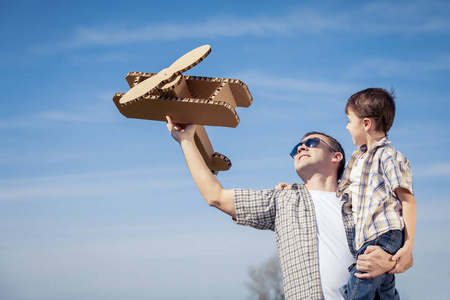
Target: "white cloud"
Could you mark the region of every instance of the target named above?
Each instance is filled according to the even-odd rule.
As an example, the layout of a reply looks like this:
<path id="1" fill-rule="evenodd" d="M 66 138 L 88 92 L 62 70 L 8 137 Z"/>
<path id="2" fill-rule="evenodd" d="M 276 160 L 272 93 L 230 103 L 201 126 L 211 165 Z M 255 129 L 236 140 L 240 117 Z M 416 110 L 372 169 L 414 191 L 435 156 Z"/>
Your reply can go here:
<path id="1" fill-rule="evenodd" d="M 11 129 L 24 128 L 28 127 L 30 123 L 28 119 L 25 117 L 18 117 L 16 118 L 4 119 L 0 119 L 0 130 L 7 130 Z"/>
<path id="2" fill-rule="evenodd" d="M 8 118 L 0 119 L 0 130 L 21 129 L 39 126 L 43 126 L 52 125 L 56 123 L 84 123 L 91 122 L 95 123 L 102 122 L 108 122 L 116 119 L 119 115 L 112 101 L 112 98 L 115 92 L 102 92 L 94 91 L 89 93 L 91 99 L 87 99 L 88 103 L 80 101 L 78 105 L 71 105 L 67 107 L 57 106 L 53 109 L 46 109 L 43 105 L 43 110 L 39 111 L 35 111 L 28 113 L 23 113 L 19 115 L 10 115 Z"/>
<path id="3" fill-rule="evenodd" d="M 118 116 L 118 114 L 114 112 L 112 108 L 116 108 L 115 107 L 110 99 L 111 103 L 107 107 L 108 109 L 101 105 L 88 105 L 80 106 L 73 110 L 52 110 L 44 111 L 37 113 L 35 117 L 39 120 L 43 121 L 58 122 L 102 122 L 114 120 L 114 118 Z"/>
<path id="4" fill-rule="evenodd" d="M 134 191 L 143 191 L 160 190 L 169 188 L 174 189 L 173 181 L 177 181 L 176 188 L 184 188 L 186 184 L 190 184 L 193 182 L 187 177 L 173 179 L 173 176 L 161 176 L 161 174 L 177 174 L 186 168 L 178 167 L 166 167 L 160 168 L 137 170 L 128 170 L 112 172 L 102 172 L 72 175 L 48 176 L 26 178 L 8 179 L 0 180 L 0 201 L 24 200 L 55 199 L 62 199 L 76 197 L 80 197 L 87 198 L 91 196 L 110 195 Z"/>
<path id="5" fill-rule="evenodd" d="M 420 61 L 395 60 L 378 57 L 368 59 L 358 63 L 350 68 L 346 73 L 346 77 L 351 78 L 388 77 L 396 77 L 398 76 L 410 78 L 420 78 L 425 73 L 431 72 L 446 71 L 450 71 L 450 57 L 448 54 L 432 58 L 424 58 Z"/>
<path id="6" fill-rule="evenodd" d="M 407 34 L 438 33 L 449 33 L 450 22 L 446 14 L 449 10 L 447 5 L 439 3 L 433 6 L 424 6 L 419 3 L 410 3 L 392 4 L 388 2 L 377 4 L 358 7 L 349 12 L 338 12 L 332 8 L 328 11 L 321 11 L 299 6 L 291 8 L 288 14 L 275 16 L 237 17 L 218 15 L 211 18 L 190 23 L 186 20 L 182 25 L 180 22 L 150 23 L 135 27 L 129 27 L 119 24 L 105 24 L 98 26 L 77 28 L 69 39 L 58 44 L 52 43 L 51 47 L 46 45 L 34 47 L 32 51 L 45 53 L 67 49 L 83 47 L 104 46 L 156 41 L 167 41 L 194 38 L 210 38 L 256 36 L 262 37 L 285 36 L 297 36 L 301 34 L 315 34 L 323 32 L 360 32 L 376 34 L 392 33 Z"/>
<path id="7" fill-rule="evenodd" d="M 272 89 L 277 91 L 279 95 L 282 90 L 284 94 L 288 91 L 298 93 L 298 92 L 320 94 L 325 94 L 332 95 L 335 97 L 340 94 L 347 94 L 351 91 L 357 89 L 352 85 L 335 82 L 324 81 L 303 79 L 304 78 L 294 78 L 291 76 L 285 77 L 279 76 L 275 76 L 271 74 L 266 74 L 256 71 L 244 71 L 234 74 L 236 78 L 241 78 L 247 85 L 256 86 L 265 89 Z M 284 98 L 278 96 L 279 101 Z"/>
<path id="8" fill-rule="evenodd" d="M 150 24 L 137 28 L 118 28 L 118 26 L 111 26 L 92 28 L 82 27 L 77 29 L 73 37 L 68 41 L 59 46 L 66 48 L 80 47 L 98 45 L 111 45 L 141 42 L 168 40 L 176 40 L 190 38 L 212 38 L 227 37 L 250 36 L 269 36 L 278 35 L 289 36 L 299 32 L 318 32 L 326 30 L 335 30 L 345 24 L 337 17 L 323 17 L 312 11 L 298 11 L 291 14 L 279 16 L 262 16 L 254 18 L 239 18 L 228 16 L 219 16 L 195 23 L 174 23 Z"/>
<path id="9" fill-rule="evenodd" d="M 449 218 L 448 213 L 450 211 L 450 207 L 449 196 L 442 194 L 439 198 L 439 196 L 435 197 L 432 201 L 428 201 L 425 203 L 424 199 L 418 199 L 418 219 L 422 226 L 426 224 L 433 227 L 439 227 L 440 222 L 446 223 L 449 228 L 450 226 L 448 223 Z"/>
<path id="10" fill-rule="evenodd" d="M 70 123 L 75 122 L 79 123 L 94 122 L 102 122 L 109 121 L 114 119 L 114 114 L 111 113 L 104 110 L 66 111 L 60 110 L 46 111 L 10 117 L 9 119 L 0 119 L 0 130 L 24 129 L 29 128 L 36 128 L 36 127 L 52 125 L 55 123 L 62 123 L 60 122 Z"/>
<path id="11" fill-rule="evenodd" d="M 433 33 L 449 33 L 450 25 L 450 21 L 448 17 L 450 11 L 450 7 L 447 2 L 431 1 L 427 1 L 421 2 L 417 1 L 411 2 L 381 2 L 377 1 L 376 3 L 371 3 L 362 7 L 359 12 L 362 18 L 358 20 L 362 29 L 366 32 L 377 33 L 395 33 L 410 34 Z"/>
<path id="12" fill-rule="evenodd" d="M 46 111 L 48 112 L 43 112 L 38 115 L 40 119 L 41 118 L 45 120 L 63 122 L 81 122 L 98 121 L 98 118 L 94 118 L 92 117 L 94 116 L 85 114 L 68 112 L 56 111 Z"/>
<path id="13" fill-rule="evenodd" d="M 443 177 L 450 177 L 450 162 L 440 162 L 442 163 L 438 163 L 424 167 L 414 170 L 414 177 L 438 177 L 436 176 Z"/>

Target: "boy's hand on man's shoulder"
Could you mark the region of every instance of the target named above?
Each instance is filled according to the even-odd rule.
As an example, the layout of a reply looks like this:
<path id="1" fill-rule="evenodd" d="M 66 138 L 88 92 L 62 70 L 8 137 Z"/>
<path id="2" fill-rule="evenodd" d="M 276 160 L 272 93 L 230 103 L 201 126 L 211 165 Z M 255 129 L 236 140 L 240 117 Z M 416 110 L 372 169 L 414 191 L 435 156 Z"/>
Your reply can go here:
<path id="1" fill-rule="evenodd" d="M 287 183 L 278 183 L 280 184 L 276 185 L 275 189 L 280 190 L 290 190 L 292 189 L 292 185 L 291 185 Z"/>

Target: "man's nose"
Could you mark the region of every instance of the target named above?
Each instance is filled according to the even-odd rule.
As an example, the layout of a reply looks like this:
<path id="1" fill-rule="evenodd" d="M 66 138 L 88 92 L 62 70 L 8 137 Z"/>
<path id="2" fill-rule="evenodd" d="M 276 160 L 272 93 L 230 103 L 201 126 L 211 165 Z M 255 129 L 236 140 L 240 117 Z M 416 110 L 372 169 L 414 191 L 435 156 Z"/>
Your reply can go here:
<path id="1" fill-rule="evenodd" d="M 297 154 L 298 154 L 302 151 L 307 151 L 308 148 L 304 145 L 302 145 L 298 147 L 297 150 Z"/>

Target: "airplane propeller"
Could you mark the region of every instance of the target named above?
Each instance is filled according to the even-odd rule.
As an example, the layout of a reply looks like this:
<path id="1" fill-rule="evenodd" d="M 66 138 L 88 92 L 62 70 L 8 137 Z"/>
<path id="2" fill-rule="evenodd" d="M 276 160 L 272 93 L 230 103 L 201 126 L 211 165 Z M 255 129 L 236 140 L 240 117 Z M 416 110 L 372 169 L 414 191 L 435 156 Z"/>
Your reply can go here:
<path id="1" fill-rule="evenodd" d="M 204 45 L 193 50 L 185 54 L 178 59 L 169 67 L 162 70 L 155 75 L 143 81 L 132 88 L 120 99 L 120 104 L 124 104 L 151 93 L 152 90 L 157 89 L 163 91 L 169 89 L 178 83 L 181 79 L 181 74 L 190 69 L 198 64 L 211 53 L 211 47 L 208 45 Z"/>

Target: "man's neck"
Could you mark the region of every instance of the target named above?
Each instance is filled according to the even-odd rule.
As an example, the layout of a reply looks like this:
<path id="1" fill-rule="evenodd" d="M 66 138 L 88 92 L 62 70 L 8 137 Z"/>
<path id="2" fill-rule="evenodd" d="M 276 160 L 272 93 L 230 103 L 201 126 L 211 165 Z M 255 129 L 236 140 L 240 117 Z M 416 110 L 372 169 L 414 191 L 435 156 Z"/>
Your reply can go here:
<path id="1" fill-rule="evenodd" d="M 320 174 L 316 174 L 310 178 L 306 180 L 304 180 L 305 184 L 305 187 L 309 190 L 323 191 L 330 192 L 336 192 L 337 186 L 337 180 L 335 176 L 324 176 Z"/>

